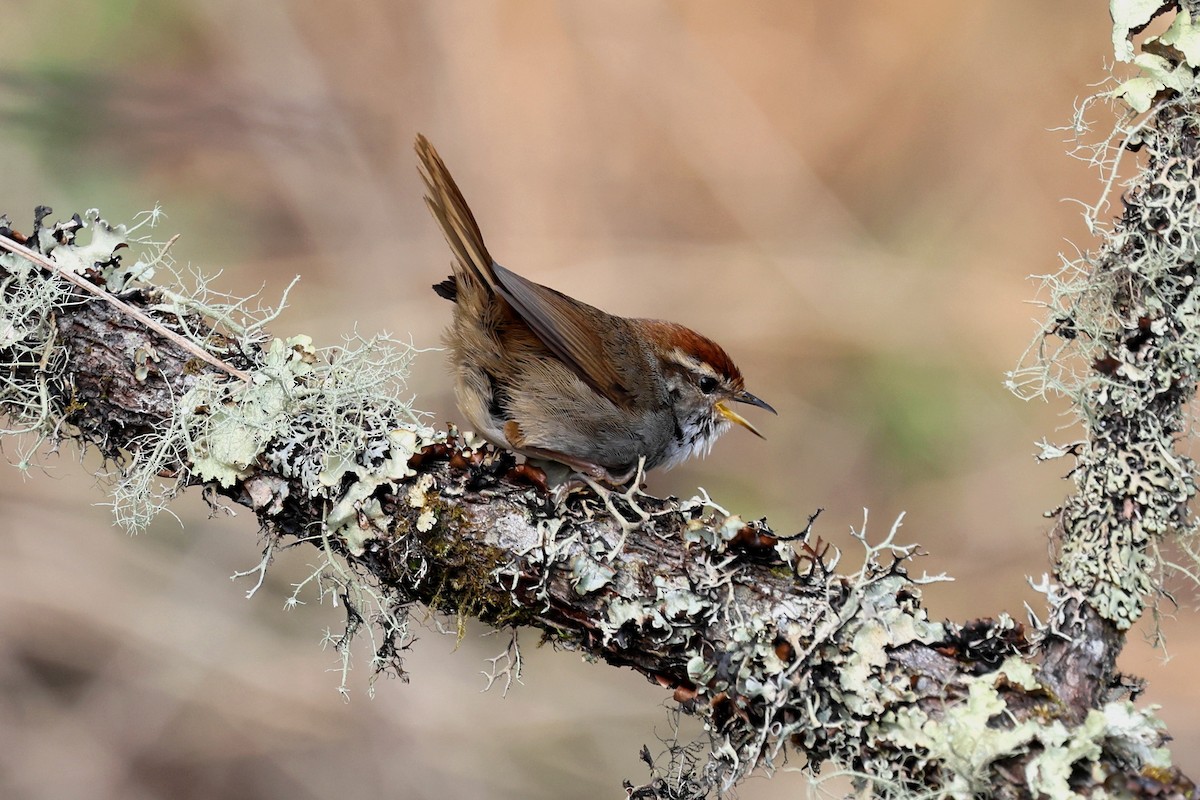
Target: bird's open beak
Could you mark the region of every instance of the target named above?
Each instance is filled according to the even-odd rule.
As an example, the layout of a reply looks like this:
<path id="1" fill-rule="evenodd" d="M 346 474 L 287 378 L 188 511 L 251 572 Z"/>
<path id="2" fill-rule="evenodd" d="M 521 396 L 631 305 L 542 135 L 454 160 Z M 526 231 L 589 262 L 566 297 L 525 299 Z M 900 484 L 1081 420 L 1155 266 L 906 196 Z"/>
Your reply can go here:
<path id="1" fill-rule="evenodd" d="M 768 403 L 753 395 L 748 392 L 743 390 L 733 397 L 735 401 L 752 405 L 762 408 L 772 413 L 777 415 L 777 411 Z"/>
<path id="2" fill-rule="evenodd" d="M 752 433 L 761 438 L 765 438 L 751 423 L 730 408 L 723 400 L 715 404 L 715 409 L 728 420 L 747 429 Z M 735 402 L 747 403 L 767 410 L 774 414 L 778 414 L 774 408 L 764 401 L 746 391 L 742 391 L 732 397 Z"/>

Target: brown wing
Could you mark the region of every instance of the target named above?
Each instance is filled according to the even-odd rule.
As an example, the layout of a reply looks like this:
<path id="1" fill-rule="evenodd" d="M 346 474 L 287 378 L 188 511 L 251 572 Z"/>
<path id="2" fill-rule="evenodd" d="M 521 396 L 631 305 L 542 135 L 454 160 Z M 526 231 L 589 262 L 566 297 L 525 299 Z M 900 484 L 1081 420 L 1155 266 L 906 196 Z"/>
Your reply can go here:
<path id="1" fill-rule="evenodd" d="M 614 363 L 628 363 L 634 358 L 633 368 L 642 368 L 636 361 L 636 354 L 611 352 L 596 328 L 625 322 L 553 290 L 527 280 L 494 262 L 488 252 L 476 220 L 444 163 L 428 139 L 418 134 L 415 145 L 421 164 L 421 173 L 428 189 L 426 202 L 442 230 L 457 259 L 456 276 L 470 276 L 505 300 L 547 348 L 596 392 L 621 407 L 630 407 L 632 400 L 629 383 L 614 367 Z"/>
<path id="2" fill-rule="evenodd" d="M 619 363 L 628 363 L 635 354 L 611 352 L 597 326 L 610 326 L 624 321 L 553 290 L 530 281 L 494 262 L 492 268 L 498 293 L 508 302 L 548 349 L 595 391 L 620 407 L 630 407 L 633 399 L 627 380 L 614 366 Z M 633 368 L 645 368 L 638 364 L 632 364 Z"/>

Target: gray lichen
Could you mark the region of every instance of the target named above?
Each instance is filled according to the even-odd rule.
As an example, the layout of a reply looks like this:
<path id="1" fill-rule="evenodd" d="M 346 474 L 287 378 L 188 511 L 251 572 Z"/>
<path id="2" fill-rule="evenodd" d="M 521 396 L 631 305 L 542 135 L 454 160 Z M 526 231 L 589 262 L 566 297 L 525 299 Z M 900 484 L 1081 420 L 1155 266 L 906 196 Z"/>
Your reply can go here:
<path id="1" fill-rule="evenodd" d="M 573 596 L 588 594 L 595 609 L 590 622 L 598 648 L 611 660 L 635 659 L 648 646 L 668 661 L 686 657 L 683 673 L 655 678 L 674 689 L 682 707 L 704 720 L 711 757 L 696 765 L 705 775 L 688 778 L 704 785 L 731 785 L 756 768 L 773 769 L 785 762 L 787 751 L 802 752 L 813 765 L 829 757 L 841 763 L 860 763 L 874 729 L 870 721 L 886 709 L 916 704 L 920 695 L 887 654 L 899 648 L 927 646 L 948 636 L 944 625 L 927 619 L 915 581 L 903 569 L 916 550 L 896 543 L 897 524 L 879 543 L 869 544 L 864 532 L 857 534 L 865 549 L 860 568 L 848 575 L 832 571 L 841 554 L 809 548 L 798 552 L 760 523 L 748 523 L 704 497 L 642 510 L 652 531 L 660 524 L 682 533 L 682 557 L 655 564 L 652 554 L 623 554 L 607 567 L 611 543 L 586 534 L 596 509 L 586 499 L 555 510 L 554 525 L 539 544 L 497 572 L 501 583 L 560 570 L 568 576 Z M 533 604 L 535 610 L 555 605 L 552 577 L 513 601 Z M 763 584 L 759 569 L 776 571 L 779 585 Z"/>
<path id="2" fill-rule="evenodd" d="M 839 555 L 802 536 L 795 545 L 701 497 L 681 502 L 620 493 L 553 501 L 536 490 L 498 489 L 506 456 L 474 448 L 467 437 L 435 435 L 399 396 L 410 350 L 389 340 L 352 338 L 341 348 L 316 349 L 307 337 L 270 338 L 264 328 L 278 311 L 212 295 L 203 281 L 195 290 L 146 283 L 153 271 L 172 273 L 166 246 L 129 266 L 113 252 L 131 241 L 127 231 L 92 216 L 34 232 L 37 246 L 114 288 L 146 294 L 151 307 L 202 348 L 237 362 L 250 380 L 235 383 L 133 333 L 114 345 L 139 392 L 169 394 L 168 410 L 105 452 L 126 458 L 116 492 L 119 518 L 135 529 L 176 490 L 200 482 L 253 508 L 267 528 L 316 545 L 320 561 L 288 602 L 312 589 L 346 608 L 346 628 L 326 637 L 341 659 L 344 691 L 355 637 L 368 638 L 374 668 L 400 670 L 399 653 L 410 642 L 406 609 L 411 602 L 500 625 L 536 624 L 553 644 L 633 668 L 672 691 L 681 709 L 703 721 L 708 753 L 686 744 L 676 749 L 674 784 L 696 797 L 799 754 L 813 771 L 827 759 L 854 776 L 860 789 L 886 796 L 987 796 L 1002 788 L 1028 796 L 1068 797 L 1083 777 L 1100 786 L 1109 776 L 1169 774 L 1161 722 L 1126 699 L 1107 697 L 1072 719 L 1031 660 L 1035 648 L 1007 615 L 965 627 L 929 620 L 910 569 L 916 548 L 896 543 L 897 526 L 874 544 L 859 530 L 864 553 L 856 571 L 837 573 Z M 1195 189 L 1200 179 L 1200 128 L 1189 71 L 1141 60 L 1144 83 L 1124 83 L 1118 94 L 1132 104 L 1168 87 L 1178 94 L 1142 120 L 1127 119 L 1097 160 L 1111 168 L 1130 146 L 1140 148 L 1142 161 L 1126 188 L 1126 214 L 1108 229 L 1099 254 L 1072 260 L 1048 282 L 1052 314 L 1032 359 L 1011 381 L 1027 397 L 1059 392 L 1076 399 L 1087 442 L 1043 448 L 1045 456 L 1075 455 L 1077 492 L 1062 508 L 1057 598 L 1074 593 L 1124 629 L 1162 585 L 1158 541 L 1195 532 L 1186 504 L 1196 493 L 1195 463 L 1174 450 L 1196 382 L 1200 301 L 1194 290 L 1200 235 Z M 14 256 L 0 257 L 9 278 L 0 297 L 0 348 L 11 363 L 0 401 L 17 428 L 48 438 L 60 432 L 74 409 L 70 372 L 56 344 L 56 317 L 75 297 Z M 515 635 L 488 680 L 520 674 Z M 1190 53 L 1192 30 L 1177 21 L 1166 43 Z M 260 584 L 280 538 L 270 534 L 257 573 Z M 75 233 L 90 224 L 96 233 L 88 246 L 75 243 Z M 1140 26 L 1133 11 L 1114 15 L 1127 30 Z M 445 468 L 420 464 L 444 456 Z"/>
<path id="3" fill-rule="evenodd" d="M 1131 743 L 1130 760 L 1145 769 L 1169 768 L 1170 756 L 1161 746 L 1163 725 L 1151 712 L 1137 709 L 1127 700 L 1110 702 L 1102 708 L 1091 710 L 1081 725 L 1069 726 L 1056 719 L 1020 718 L 1010 712 L 1003 688 L 1013 686 L 1030 692 L 1040 689 L 1034 667 L 1018 656 L 1011 656 L 994 672 L 966 680 L 967 700 L 946 708 L 944 714 L 931 715 L 912 705 L 888 715 L 876 729 L 877 735 L 907 751 L 905 774 L 888 765 L 873 777 L 879 786 L 900 786 L 913 773 L 935 765 L 945 776 L 940 796 L 955 797 L 991 796 L 995 790 L 995 766 L 1019 755 L 1030 755 L 1023 768 L 1024 784 L 1030 796 L 1065 800 L 1079 796 L 1070 781 L 1072 775 L 1108 769 L 1102 762 L 1114 742 Z"/>
<path id="4" fill-rule="evenodd" d="M 1117 750 L 1147 768 L 1168 764 L 1154 719 L 1126 704 L 1110 703 L 1076 726 L 1056 719 L 1052 699 L 1031 678 L 1021 633 L 1008 617 L 979 624 L 967 638 L 959 627 L 930 620 L 920 603 L 919 581 L 906 573 L 916 550 L 896 543 L 897 525 L 875 544 L 859 531 L 865 553 L 856 571 L 838 573 L 839 555 L 802 536 L 795 546 L 776 537 L 762 521 L 747 522 L 703 496 L 682 502 L 644 497 L 634 490 L 602 500 L 590 494 L 553 503 L 535 489 L 480 490 L 498 484 L 506 457 L 472 448 L 464 436 L 436 443 L 383 380 L 396 364 L 367 345 L 330 352 L 315 349 L 307 338 L 271 339 L 257 333 L 239 349 L 249 383 L 232 382 L 207 369 L 193 373 L 185 356 L 164 347 L 155 359 L 129 357 L 146 349 L 146 338 L 130 335 L 111 343 L 137 392 L 161 392 L 156 423 L 121 445 L 132 455 L 128 475 L 154 476 L 171 469 L 176 486 L 202 481 L 254 508 L 264 523 L 317 546 L 318 562 L 288 602 L 311 590 L 347 609 L 345 628 L 325 638 L 340 658 L 344 692 L 356 638 L 368 641 L 374 670 L 402 669 L 398 656 L 410 642 L 407 610 L 412 601 L 501 625 L 538 624 L 557 645 L 637 669 L 674 692 L 681 708 L 704 721 L 708 756 L 692 761 L 696 774 L 676 776 L 698 790 L 731 785 L 756 768 L 775 769 L 796 753 L 814 767 L 826 759 L 855 772 L 862 786 L 895 797 L 930 786 L 951 786 L 952 793 L 985 792 L 1001 780 L 999 766 L 1024 757 L 1029 788 L 1058 797 L 1068 776 L 1105 766 Z M 215 334 L 202 320 L 223 314 L 193 297 L 185 303 L 162 300 L 210 345 Z M 499 659 L 492 678 L 516 676 L 521 656 L 513 643 Z M 264 576 L 279 538 L 268 536 L 262 562 L 245 574 Z M 958 675 L 954 656 L 983 666 L 979 674 Z M 1046 697 L 1046 718 L 1028 712 L 1029 697 Z M 925 660 L 920 668 L 896 656 L 908 652 Z M 446 469 L 430 469 L 429 458 L 447 459 Z M 1142 493 L 1153 496 L 1158 482 L 1148 479 Z"/>
<path id="5" fill-rule="evenodd" d="M 106 223 L 95 210 L 61 223 L 44 226 L 40 210 L 28 244 L 57 264 L 112 290 L 140 293 L 154 313 L 200 349 L 240 361 L 249 381 L 230 380 L 227 374 L 185 366 L 180 376 L 168 377 L 167 346 L 153 343 L 135 320 L 124 320 L 118 336 L 96 333 L 147 395 L 166 394 L 166 416 L 137 421 L 141 432 L 122 442 L 94 441 L 116 464 L 112 506 L 116 521 L 131 531 L 141 530 L 182 488 L 202 482 L 239 495 L 265 520 L 283 514 L 288 504 L 303 501 L 326 511 L 324 520 L 305 535 L 319 543 L 323 556 L 306 585 L 322 596 L 351 607 L 346 632 L 331 639 L 348 669 L 351 634 L 368 633 L 375 658 L 386 660 L 399 649 L 405 635 L 404 602 L 343 561 L 340 554 L 362 555 L 370 539 L 386 533 L 391 522 L 378 497 L 414 472 L 407 465 L 414 452 L 438 438 L 406 401 L 401 400 L 412 348 L 387 337 L 348 337 L 343 346 L 317 349 L 306 335 L 271 340 L 263 329 L 280 311 L 253 298 L 232 298 L 217 294 L 199 274 L 188 289 L 164 246 L 141 234 L 161 216 L 156 211 L 132 228 Z M 86 299 L 22 256 L 5 253 L 0 258 L 5 278 L 0 290 L 0 351 L 9 368 L 0 382 L 0 410 L 12 425 L 5 433 L 27 435 L 22 454 L 31 454 L 44 442 L 67 432 L 72 415 L 85 410 L 89 398 L 76 399 L 58 326 L 65 312 Z M 264 573 L 275 541 L 271 539 L 256 573 Z M 5 234 L 19 238 L 6 218 L 0 221 Z"/>
<path id="6" fill-rule="evenodd" d="M 45 441 L 53 436 L 67 408 L 57 399 L 70 394 L 66 383 L 67 353 L 57 345 L 56 310 L 75 302 L 71 288 L 60 283 L 45 280 L 38 267 L 21 257 L 4 252 L 0 256 L 0 267 L 5 274 L 0 289 L 0 367 L 5 375 L 30 375 L 28 380 L 0 379 L 0 410 L 9 425 L 0 434 L 23 437 L 18 464 L 23 470 L 28 467 L 32 456 Z M 48 250 L 79 251 L 75 257 L 81 264 L 104 263 L 111 259 L 115 244 L 110 229 L 102 224 L 90 243 L 75 245 L 76 232 L 86 225 L 83 219 L 75 218 L 64 223 L 43 228 L 42 221 L 49 210 L 39 209 L 31 241 Z M 0 218 L 0 232 L 10 232 L 13 225 L 6 215 Z M 99 222 L 98 214 L 92 210 L 87 216 L 89 221 Z"/>
<path id="7" fill-rule="evenodd" d="M 1118 98 L 1146 116 L 1124 115 L 1111 135 L 1084 153 L 1103 173 L 1109 189 L 1122 179 L 1124 213 L 1109 225 L 1100 219 L 1105 201 L 1088 210 L 1088 223 L 1101 239 L 1098 251 L 1067 260 L 1060 272 L 1047 278 L 1049 317 L 1022 367 L 1010 376 L 1010 386 L 1023 398 L 1063 394 L 1075 401 L 1084 440 L 1070 445 L 1043 445 L 1043 458 L 1075 456 L 1075 492 L 1058 513 L 1058 580 L 1070 590 L 1079 592 L 1105 617 L 1124 630 L 1141 618 L 1146 602 L 1155 602 L 1164 590 L 1166 568 L 1159 545 L 1173 535 L 1190 550 L 1198 528 L 1188 504 L 1196 496 L 1196 461 L 1179 451 L 1178 440 L 1189 428 L 1185 412 L 1200 376 L 1200 297 L 1196 289 L 1200 251 L 1200 116 L 1195 109 L 1200 93 L 1188 58 L 1195 38 L 1188 15 L 1182 11 L 1158 45 L 1183 45 L 1171 52 L 1170 78 L 1165 77 L 1163 53 L 1144 52 L 1136 57 L 1123 38 L 1120 50 L 1142 71 L 1103 98 Z M 1159 4 L 1114 3 L 1118 28 L 1132 20 L 1156 13 Z M 1084 116 L 1096 98 L 1082 106 L 1074 126 L 1079 137 L 1088 131 Z M 1151 109 L 1151 98 L 1166 87 L 1174 92 Z M 1194 562 L 1182 568 L 1187 575 L 1197 575 Z M 1157 41 L 1152 37 L 1142 47 L 1151 49 Z"/>

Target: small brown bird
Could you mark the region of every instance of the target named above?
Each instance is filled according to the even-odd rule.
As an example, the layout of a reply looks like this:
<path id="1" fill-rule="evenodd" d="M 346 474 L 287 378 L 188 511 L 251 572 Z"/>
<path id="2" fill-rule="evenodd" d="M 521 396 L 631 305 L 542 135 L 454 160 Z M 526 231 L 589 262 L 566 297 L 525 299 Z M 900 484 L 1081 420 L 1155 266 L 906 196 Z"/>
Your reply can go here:
<path id="1" fill-rule="evenodd" d="M 627 482 L 644 456 L 646 469 L 673 466 L 696 454 L 705 454 L 733 422 L 762 437 L 729 403 L 746 403 L 776 413 L 770 405 L 745 390 L 741 372 L 719 344 L 681 325 L 658 320 L 626 318 L 612 315 L 513 273 L 491 259 L 474 216 L 438 153 L 424 136 L 418 135 L 415 145 L 428 191 L 425 199 L 455 255 L 453 275 L 433 287 L 439 295 L 456 303 L 447 337 L 459 408 L 486 440 L 532 458 L 555 461 L 591 478 L 615 485 Z"/>

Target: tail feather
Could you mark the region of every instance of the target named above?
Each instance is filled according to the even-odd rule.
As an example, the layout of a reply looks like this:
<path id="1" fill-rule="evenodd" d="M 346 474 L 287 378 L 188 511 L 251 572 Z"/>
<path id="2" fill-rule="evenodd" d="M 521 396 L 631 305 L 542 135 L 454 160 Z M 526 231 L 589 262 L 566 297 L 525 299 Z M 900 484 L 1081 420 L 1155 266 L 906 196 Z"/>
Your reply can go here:
<path id="1" fill-rule="evenodd" d="M 433 290 L 441 297 L 452 302 L 457 302 L 458 296 L 458 289 L 455 277 L 451 276 L 440 282 L 432 285 Z"/>
<path id="2" fill-rule="evenodd" d="M 456 274 L 469 275 L 480 282 L 482 286 L 494 291 L 495 281 L 492 270 L 492 260 L 488 252 L 478 225 L 454 179 L 434 147 L 424 135 L 418 133 L 415 146 L 420 163 L 420 171 L 428 190 L 425 200 L 457 259 Z"/>

